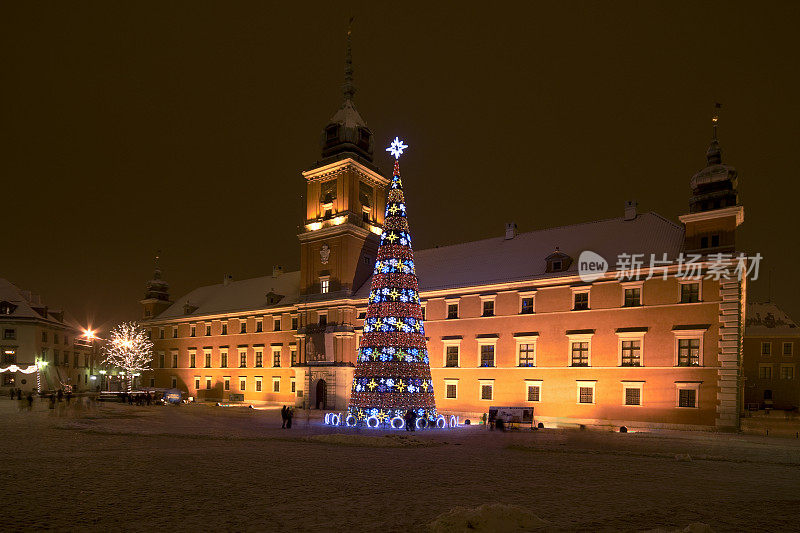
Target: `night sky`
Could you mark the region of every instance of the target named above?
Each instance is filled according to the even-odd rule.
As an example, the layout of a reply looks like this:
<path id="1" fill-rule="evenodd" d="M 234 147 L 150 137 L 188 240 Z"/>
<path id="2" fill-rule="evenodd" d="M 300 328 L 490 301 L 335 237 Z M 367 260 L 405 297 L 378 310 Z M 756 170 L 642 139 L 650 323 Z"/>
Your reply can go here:
<path id="1" fill-rule="evenodd" d="M 723 104 L 719 129 L 724 161 L 737 167 L 746 220 L 740 231 L 740 249 L 763 253 L 762 281 L 751 285 L 751 300 L 768 297 L 767 271 L 772 271 L 772 299 L 800 321 L 797 231 L 797 149 L 800 118 L 796 35 L 800 14 L 798 3 L 573 3 L 568 5 L 465 3 L 296 2 L 4 2 L 0 6 L 0 173 L 3 185 L 2 277 L 42 294 L 51 306 L 63 305 L 82 323 L 109 327 L 119 320 L 139 317 L 145 282 L 152 276 L 155 251 L 162 249 L 161 263 L 174 299 L 197 286 L 219 283 L 227 272 L 239 279 L 271 273 L 272 264 L 299 269 L 298 231 L 304 182 L 300 173 L 320 159 L 319 133 L 340 104 L 347 21 L 354 14 L 353 45 L 357 107 L 376 136 L 377 162 L 387 171 L 392 163 L 381 149 L 397 134 L 411 146 L 402 162 L 415 249 L 503 235 L 505 222 L 515 221 L 522 231 L 621 216 L 625 199 L 637 199 L 640 211 L 655 211 L 673 220 L 688 210 L 689 180 L 704 165 L 715 101 Z"/>

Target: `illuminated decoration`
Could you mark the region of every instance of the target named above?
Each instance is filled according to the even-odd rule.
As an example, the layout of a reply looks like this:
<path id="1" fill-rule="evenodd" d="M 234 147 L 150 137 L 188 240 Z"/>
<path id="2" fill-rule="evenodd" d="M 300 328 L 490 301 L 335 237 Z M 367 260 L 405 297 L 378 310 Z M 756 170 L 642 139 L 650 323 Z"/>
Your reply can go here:
<path id="1" fill-rule="evenodd" d="M 103 349 L 105 357 L 104 364 L 122 369 L 127 372 L 119 372 L 119 376 L 129 375 L 128 384 L 128 391 L 132 390 L 133 379 L 141 371 L 151 370 L 149 364 L 152 359 L 153 344 L 147 337 L 145 331 L 133 322 L 120 324 L 112 330 L 109 338 Z"/>
<path id="2" fill-rule="evenodd" d="M 19 372 L 25 374 L 30 374 L 37 371 L 39 367 L 36 365 L 31 365 L 24 368 L 18 366 L 13 364 L 4 368 L 0 368 L 0 373 L 9 372 Z"/>
<path id="3" fill-rule="evenodd" d="M 349 413 L 345 419 L 345 425 L 348 427 L 355 427 L 358 421 L 356 417 Z"/>
<path id="4" fill-rule="evenodd" d="M 390 145 L 385 151 L 392 153 L 390 154 L 395 157 L 396 161 L 402 155 L 404 150 L 409 146 L 405 144 L 396 136 Z"/>
<path id="5" fill-rule="evenodd" d="M 459 423 L 459 417 L 455 415 L 451 415 L 449 424 L 451 428 L 455 428 L 458 427 Z"/>
<path id="6" fill-rule="evenodd" d="M 415 267 L 399 165 L 396 159 L 387 200 L 384 225 L 372 277 L 370 293 L 353 381 L 346 425 L 365 424 L 369 427 L 403 428 L 406 414 L 411 409 L 415 414 L 418 427 L 435 425 L 437 417 Z M 387 150 L 397 159 L 408 146 L 396 137 Z"/>

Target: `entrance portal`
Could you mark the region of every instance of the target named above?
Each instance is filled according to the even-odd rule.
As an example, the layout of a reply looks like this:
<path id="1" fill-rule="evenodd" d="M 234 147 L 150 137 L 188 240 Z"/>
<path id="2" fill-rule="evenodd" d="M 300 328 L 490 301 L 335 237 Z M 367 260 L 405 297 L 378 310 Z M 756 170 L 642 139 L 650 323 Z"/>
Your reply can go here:
<path id="1" fill-rule="evenodd" d="M 316 386 L 316 396 L 315 400 L 317 409 L 323 409 L 323 410 L 327 408 L 327 382 L 323 379 L 319 379 Z"/>

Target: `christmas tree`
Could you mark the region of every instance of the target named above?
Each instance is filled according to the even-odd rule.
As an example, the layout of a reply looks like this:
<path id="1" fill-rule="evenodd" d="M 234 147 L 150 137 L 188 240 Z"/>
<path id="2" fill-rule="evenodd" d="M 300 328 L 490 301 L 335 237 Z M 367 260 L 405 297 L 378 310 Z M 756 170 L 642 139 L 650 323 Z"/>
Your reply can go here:
<path id="1" fill-rule="evenodd" d="M 398 159 L 406 146 L 396 137 L 388 149 L 395 157 L 394 169 L 386 206 L 384 228 L 381 237 L 371 284 L 369 300 L 353 383 L 346 424 L 351 426 L 362 420 L 372 427 L 387 424 L 402 428 L 407 410 L 413 410 L 418 419 L 436 423 L 437 417 L 416 274 Z"/>

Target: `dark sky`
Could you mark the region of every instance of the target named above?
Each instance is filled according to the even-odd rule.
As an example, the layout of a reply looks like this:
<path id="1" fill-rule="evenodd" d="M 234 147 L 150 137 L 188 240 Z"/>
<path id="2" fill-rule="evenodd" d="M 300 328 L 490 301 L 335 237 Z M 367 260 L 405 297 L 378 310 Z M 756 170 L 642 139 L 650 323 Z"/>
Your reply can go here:
<path id="1" fill-rule="evenodd" d="M 304 2 L 5 2 L 0 5 L 0 172 L 3 185 L 2 277 L 43 294 L 51 304 L 64 304 L 79 320 L 99 325 L 139 316 L 144 283 L 152 276 L 154 250 L 162 249 L 162 265 L 174 298 L 200 285 L 218 283 L 227 271 L 239 279 L 269 273 L 276 262 L 291 270 L 300 267 L 296 230 L 300 217 L 301 172 L 319 159 L 319 132 L 340 104 L 346 25 L 351 13 L 356 17 L 353 36 L 357 108 L 375 133 L 378 152 L 397 134 L 411 145 L 402 166 L 416 249 L 501 235 L 506 221 L 516 221 L 521 231 L 620 216 L 626 199 L 637 199 L 641 211 L 656 211 L 674 220 L 688 209 L 689 178 L 704 165 L 714 101 L 723 103 L 720 133 L 724 162 L 737 166 L 746 218 L 740 234 L 743 249 L 764 254 L 763 272 L 771 269 L 774 300 L 800 320 L 799 280 L 797 151 L 800 116 L 796 31 L 800 20 L 800 4 L 787 2 L 541 3 L 325 2 L 317 6 Z M 767 281 L 752 285 L 751 298 L 767 298 Z M 381 154 L 377 160 L 387 170 L 391 162 Z"/>

